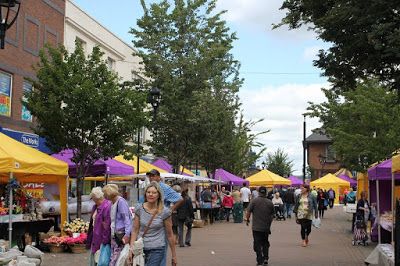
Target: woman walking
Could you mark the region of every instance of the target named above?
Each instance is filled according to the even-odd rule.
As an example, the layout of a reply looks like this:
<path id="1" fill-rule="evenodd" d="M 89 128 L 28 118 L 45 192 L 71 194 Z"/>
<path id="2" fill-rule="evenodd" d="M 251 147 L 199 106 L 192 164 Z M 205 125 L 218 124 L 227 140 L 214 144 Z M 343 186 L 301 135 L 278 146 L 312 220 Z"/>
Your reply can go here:
<path id="1" fill-rule="evenodd" d="M 163 200 L 163 193 L 158 183 L 156 182 L 151 182 L 145 189 L 145 203 L 138 205 L 135 209 L 135 215 L 134 224 L 131 236 L 130 245 L 130 257 L 133 257 L 134 242 L 141 237 L 143 239 L 145 259 L 145 266 L 160 266 L 163 259 L 166 242 L 165 234 L 167 234 L 169 245 L 171 249 L 172 259 L 172 265 L 176 265 L 177 261 L 174 238 L 172 230 L 171 212 L 168 208 L 164 207 Z"/>
<path id="2" fill-rule="evenodd" d="M 318 191 L 317 199 L 318 209 L 319 217 L 322 219 L 324 216 L 324 211 L 326 208 L 325 204 L 326 198 L 325 193 L 321 190 Z"/>
<path id="3" fill-rule="evenodd" d="M 305 247 L 309 244 L 309 236 L 311 232 L 312 223 L 313 215 L 315 215 L 315 218 L 318 218 L 318 214 L 316 198 L 310 193 L 310 188 L 308 185 L 304 185 L 301 189 L 301 193 L 296 199 L 295 208 L 294 206 L 294 211 L 296 215 L 296 222 L 301 225 L 301 230 L 302 246 Z"/>
<path id="4" fill-rule="evenodd" d="M 111 219 L 111 258 L 109 266 L 113 266 L 115 265 L 122 250 L 125 244 L 129 244 L 129 238 L 131 233 L 132 225 L 132 220 L 131 215 L 127 201 L 119 195 L 118 188 L 117 184 L 109 184 L 105 186 L 104 185 L 103 190 L 105 198 L 111 201 L 112 205 L 110 213 Z"/>
<path id="5" fill-rule="evenodd" d="M 226 220 L 228 222 L 229 222 L 230 214 L 232 210 L 234 202 L 234 201 L 231 195 L 230 196 L 230 192 L 227 192 L 226 195 L 223 200 L 222 205 L 224 209 Z"/>
<path id="6" fill-rule="evenodd" d="M 243 221 L 243 204 L 241 200 L 241 194 L 240 192 L 236 187 L 232 193 L 232 195 L 234 202 L 234 203 L 232 211 L 233 215 L 234 223 L 242 223 Z"/>
<path id="7" fill-rule="evenodd" d="M 177 209 L 178 227 L 178 236 L 180 248 L 186 246 L 184 245 L 191 246 L 191 234 L 192 226 L 194 218 L 194 214 L 192 202 L 191 198 L 188 195 L 188 191 L 187 189 L 183 191 L 182 191 L 181 195 L 184 201 L 184 203 Z M 183 241 L 184 225 L 186 226 L 187 230 L 185 240 L 185 242 Z"/>
<path id="8" fill-rule="evenodd" d="M 111 223 L 110 213 L 111 207 L 111 201 L 104 199 L 104 194 L 101 187 L 94 187 L 92 190 L 90 195 L 95 204 L 93 207 L 91 216 L 90 221 L 86 246 L 89 250 L 90 248 L 89 266 L 94 266 L 96 265 L 94 257 L 96 252 L 100 249 L 102 245 L 110 245 L 111 237 L 111 233 L 110 229 Z"/>

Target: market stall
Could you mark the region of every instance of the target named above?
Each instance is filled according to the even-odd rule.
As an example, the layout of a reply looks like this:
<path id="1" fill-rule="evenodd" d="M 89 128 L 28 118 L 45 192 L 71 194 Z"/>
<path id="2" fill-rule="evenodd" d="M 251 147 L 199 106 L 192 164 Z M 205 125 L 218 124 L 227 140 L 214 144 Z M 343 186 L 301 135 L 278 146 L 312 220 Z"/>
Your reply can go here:
<path id="1" fill-rule="evenodd" d="M 135 172 L 137 174 L 144 174 L 148 172 L 153 169 L 155 169 L 159 171 L 161 173 L 166 173 L 168 172 L 164 170 L 141 159 L 139 159 L 139 173 Z M 114 157 L 115 160 L 127 165 L 134 167 L 136 170 L 137 164 L 137 158 L 135 155 L 131 160 L 127 160 L 121 155 Z"/>
<path id="2" fill-rule="evenodd" d="M 0 134 L 0 183 L 16 184 L 17 182 L 22 183 L 52 183 L 58 185 L 59 193 L 59 197 L 61 205 L 61 222 L 63 223 L 67 218 L 67 185 L 68 165 L 65 163 L 13 139 L 1 133 Z M 12 239 L 13 222 L 13 218 L 12 214 L 13 210 L 13 189 L 9 189 L 9 208 L 8 212 L 9 218 L 9 239 Z"/>
<path id="3" fill-rule="evenodd" d="M 260 186 L 273 187 L 279 185 L 287 185 L 285 186 L 291 185 L 291 181 L 289 179 L 285 178 L 284 178 L 268 170 L 265 169 L 245 179 L 250 182 L 250 186 Z"/>
<path id="4" fill-rule="evenodd" d="M 332 174 L 328 174 L 314 181 L 310 182 L 310 186 L 313 187 L 320 188 L 325 190 L 329 190 L 331 187 L 335 192 L 336 196 L 335 200 L 335 204 L 339 204 L 339 195 L 342 195 L 345 189 L 349 189 L 350 187 L 350 183 Z"/>
<path id="5" fill-rule="evenodd" d="M 362 173 L 360 172 L 358 173 L 357 174 L 357 197 L 358 199 L 361 198 L 361 192 L 363 192 L 363 191 L 367 193 L 367 198 L 369 198 L 369 195 L 368 190 L 369 192 L 368 176 L 366 173 Z"/>
<path id="6" fill-rule="evenodd" d="M 166 160 L 162 159 L 158 159 L 151 164 L 162 169 L 170 173 L 174 172 L 173 171 L 173 168 L 171 164 L 169 164 Z M 182 166 L 180 166 L 179 173 L 180 174 L 189 176 L 193 176 L 194 175 L 190 170 L 185 168 Z"/>
<path id="7" fill-rule="evenodd" d="M 288 178 L 291 182 L 291 186 L 294 187 L 299 187 L 303 185 L 303 181 L 298 178 L 294 176 L 291 176 Z"/>
<path id="8" fill-rule="evenodd" d="M 339 178 L 349 182 L 350 183 L 350 187 L 355 188 L 357 187 L 357 181 L 344 174 L 338 176 Z"/>
<path id="9" fill-rule="evenodd" d="M 222 181 L 232 186 L 242 186 L 244 182 L 245 183 L 248 185 L 249 185 L 249 181 L 245 179 L 239 177 L 221 168 L 216 170 L 214 179 L 220 181 Z"/>

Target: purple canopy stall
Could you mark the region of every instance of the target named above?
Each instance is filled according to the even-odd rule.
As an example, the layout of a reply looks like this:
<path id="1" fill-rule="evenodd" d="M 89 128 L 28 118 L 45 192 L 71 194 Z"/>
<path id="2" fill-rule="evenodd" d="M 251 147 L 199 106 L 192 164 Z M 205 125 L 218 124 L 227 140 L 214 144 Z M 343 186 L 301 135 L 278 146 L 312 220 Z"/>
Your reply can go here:
<path id="1" fill-rule="evenodd" d="M 339 178 L 349 182 L 350 183 L 350 187 L 356 187 L 357 185 L 357 181 L 353 179 L 346 175 L 340 175 Z"/>
<path id="2" fill-rule="evenodd" d="M 123 175 L 125 176 L 134 174 L 134 168 L 130 166 L 117 161 L 113 159 L 109 159 L 105 160 L 97 160 L 88 170 L 84 176 L 94 176 L 115 175 Z M 74 162 L 71 161 L 73 154 L 73 150 L 65 150 L 51 156 L 67 163 L 69 167 L 69 176 L 73 177 L 77 177 L 77 168 Z"/>
<path id="3" fill-rule="evenodd" d="M 152 163 L 153 165 L 158 167 L 170 173 L 174 172 L 173 171 L 173 168 L 171 164 L 169 164 L 166 160 L 162 159 L 158 159 Z M 193 174 L 191 175 L 184 172 L 183 171 L 182 175 L 189 176 L 193 176 Z M 180 172 L 179 174 L 181 174 Z"/>
<path id="4" fill-rule="evenodd" d="M 389 159 L 369 169 L 368 170 L 369 188 L 370 202 L 372 203 L 377 202 L 377 212 L 378 214 L 377 219 L 379 219 L 379 215 L 387 211 L 392 210 L 392 195 L 394 191 L 394 186 L 392 186 L 392 161 L 393 160 Z M 371 235 L 371 239 L 378 235 L 378 242 L 381 243 L 381 230 L 374 229 Z M 400 180 L 400 173 L 394 173 L 394 180 Z"/>
<path id="5" fill-rule="evenodd" d="M 298 178 L 294 176 L 291 176 L 288 178 L 291 182 L 291 186 L 296 187 L 301 187 L 299 186 L 303 185 L 303 181 Z"/>
<path id="6" fill-rule="evenodd" d="M 242 184 L 244 183 L 249 184 L 249 181 L 246 180 L 230 173 L 227 171 L 221 168 L 219 169 L 217 169 L 215 173 L 215 178 L 216 180 L 220 180 L 226 182 L 231 185 L 238 186 L 244 185 Z"/>

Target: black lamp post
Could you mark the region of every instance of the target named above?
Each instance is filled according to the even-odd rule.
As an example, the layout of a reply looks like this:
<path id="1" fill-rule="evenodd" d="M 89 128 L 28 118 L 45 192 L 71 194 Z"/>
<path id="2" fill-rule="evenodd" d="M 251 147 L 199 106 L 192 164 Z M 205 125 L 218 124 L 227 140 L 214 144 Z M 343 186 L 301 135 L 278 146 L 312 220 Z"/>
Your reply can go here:
<path id="1" fill-rule="evenodd" d="M 153 108 L 153 123 L 155 123 L 157 111 L 160 104 L 161 98 L 161 92 L 159 88 L 155 87 L 154 87 L 150 89 L 148 96 L 148 100 L 147 102 L 151 104 Z"/>
<path id="2" fill-rule="evenodd" d="M 260 164 L 262 165 L 262 169 L 265 169 L 266 165 L 266 162 L 264 161 Z"/>
<path id="3" fill-rule="evenodd" d="M 324 176 L 323 175 L 323 172 L 324 168 L 327 158 L 328 157 L 326 157 L 321 154 L 317 157 L 319 157 L 319 161 L 322 167 L 321 171 L 321 175 L 320 177 Z"/>
<path id="4" fill-rule="evenodd" d="M 18 0 L 0 0 L 0 49 L 4 49 L 5 40 L 6 32 L 14 23 L 16 20 L 18 16 L 20 8 L 20 1 Z M 17 4 L 18 6 L 15 16 L 14 17 L 14 18 L 9 21 L 10 15 L 10 9 L 16 6 Z M 5 16 L 2 15 L 5 14 Z"/>

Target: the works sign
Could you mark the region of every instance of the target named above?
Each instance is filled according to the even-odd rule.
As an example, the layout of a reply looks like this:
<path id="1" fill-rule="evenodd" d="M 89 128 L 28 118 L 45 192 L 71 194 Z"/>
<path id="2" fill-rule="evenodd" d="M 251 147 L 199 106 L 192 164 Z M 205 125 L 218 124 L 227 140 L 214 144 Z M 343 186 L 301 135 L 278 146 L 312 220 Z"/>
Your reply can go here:
<path id="1" fill-rule="evenodd" d="M 39 147 L 39 136 L 37 135 L 26 134 L 22 134 L 20 141 L 21 142 L 32 147 L 37 148 Z"/>
<path id="2" fill-rule="evenodd" d="M 0 132 L 18 141 L 41 151 L 49 154 L 50 152 L 49 148 L 46 146 L 45 139 L 38 136 L 38 135 L 30 133 L 0 127 Z"/>

